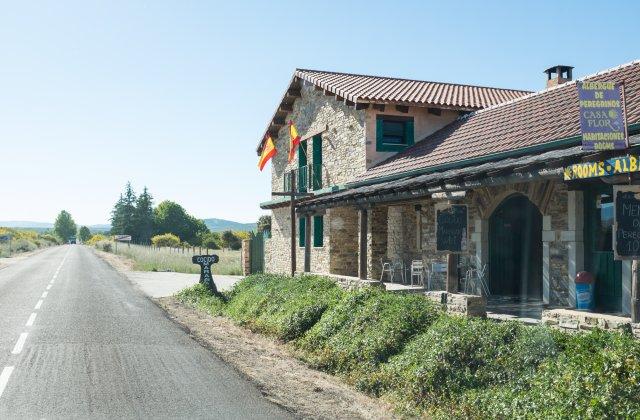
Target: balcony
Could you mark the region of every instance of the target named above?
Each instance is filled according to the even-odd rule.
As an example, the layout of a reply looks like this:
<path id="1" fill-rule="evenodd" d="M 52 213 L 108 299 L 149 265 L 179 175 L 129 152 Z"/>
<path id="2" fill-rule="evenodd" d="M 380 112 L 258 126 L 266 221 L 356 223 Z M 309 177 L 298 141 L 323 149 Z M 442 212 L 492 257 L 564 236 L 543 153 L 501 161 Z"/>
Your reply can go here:
<path id="1" fill-rule="evenodd" d="M 298 192 L 312 192 L 322 188 L 322 167 L 321 163 L 316 165 L 308 165 L 284 173 L 284 187 L 283 191 L 291 191 L 291 177 L 292 175 L 296 177 L 296 188 Z"/>

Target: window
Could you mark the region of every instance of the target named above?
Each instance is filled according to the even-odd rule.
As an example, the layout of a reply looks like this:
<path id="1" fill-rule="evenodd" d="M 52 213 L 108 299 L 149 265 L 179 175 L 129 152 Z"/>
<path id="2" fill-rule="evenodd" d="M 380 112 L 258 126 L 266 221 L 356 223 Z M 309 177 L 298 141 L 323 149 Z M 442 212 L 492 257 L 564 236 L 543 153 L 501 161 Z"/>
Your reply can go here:
<path id="1" fill-rule="evenodd" d="M 300 248 L 305 246 L 306 238 L 306 218 L 301 216 L 298 220 L 299 240 L 299 244 Z"/>
<path id="2" fill-rule="evenodd" d="M 311 173 L 311 186 L 313 190 L 317 190 L 322 188 L 322 139 L 321 135 L 317 135 L 313 137 L 312 150 L 312 165 L 310 173 Z"/>
<path id="3" fill-rule="evenodd" d="M 307 141 L 302 141 L 299 146 L 297 152 L 298 150 L 298 192 L 307 192 L 307 176 L 308 172 L 307 163 L 308 162 L 307 155 Z"/>
<path id="4" fill-rule="evenodd" d="M 313 221 L 313 247 L 322 247 L 323 243 L 324 229 L 323 216 L 314 216 Z"/>
<path id="5" fill-rule="evenodd" d="M 376 151 L 400 151 L 414 144 L 414 123 L 413 118 L 392 116 L 378 115 L 376 122 Z"/>

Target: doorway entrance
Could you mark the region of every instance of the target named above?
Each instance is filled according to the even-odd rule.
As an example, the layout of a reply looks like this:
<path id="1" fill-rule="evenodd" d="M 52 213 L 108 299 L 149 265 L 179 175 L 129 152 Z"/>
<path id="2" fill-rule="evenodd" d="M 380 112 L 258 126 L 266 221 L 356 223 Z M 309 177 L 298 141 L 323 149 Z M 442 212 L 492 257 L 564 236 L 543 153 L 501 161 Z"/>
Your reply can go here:
<path id="1" fill-rule="evenodd" d="M 490 289 L 492 295 L 509 296 L 525 299 L 542 299 L 542 215 L 534 204 L 524 195 L 516 194 L 505 199 L 493 213 L 489 220 L 489 237 Z"/>

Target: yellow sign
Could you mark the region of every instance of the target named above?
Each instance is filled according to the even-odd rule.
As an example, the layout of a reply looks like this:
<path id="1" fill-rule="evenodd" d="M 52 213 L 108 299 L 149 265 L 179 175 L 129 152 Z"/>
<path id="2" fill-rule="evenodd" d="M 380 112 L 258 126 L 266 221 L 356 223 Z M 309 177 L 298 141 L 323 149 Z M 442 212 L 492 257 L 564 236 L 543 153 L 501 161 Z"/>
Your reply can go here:
<path id="1" fill-rule="evenodd" d="M 603 161 L 593 162 L 578 163 L 564 168 L 564 181 L 602 177 L 635 172 L 640 171 L 638 156 L 630 155 L 608 159 Z"/>

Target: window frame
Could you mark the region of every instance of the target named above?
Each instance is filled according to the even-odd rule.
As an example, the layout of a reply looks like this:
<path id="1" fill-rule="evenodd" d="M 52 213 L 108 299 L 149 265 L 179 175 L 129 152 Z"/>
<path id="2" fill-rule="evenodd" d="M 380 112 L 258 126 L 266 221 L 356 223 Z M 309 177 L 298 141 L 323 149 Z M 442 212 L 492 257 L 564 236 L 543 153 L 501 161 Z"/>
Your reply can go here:
<path id="1" fill-rule="evenodd" d="M 376 151 L 381 152 L 399 152 L 411 146 L 415 143 L 415 128 L 414 117 L 379 114 L 376 117 Z M 384 143 L 384 125 L 385 121 L 394 122 L 401 122 L 404 124 L 403 143 L 399 144 L 389 143 Z"/>

